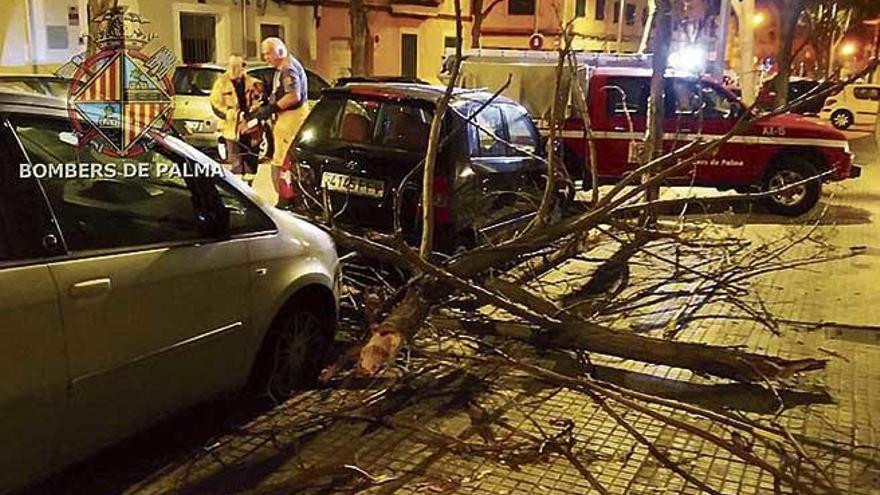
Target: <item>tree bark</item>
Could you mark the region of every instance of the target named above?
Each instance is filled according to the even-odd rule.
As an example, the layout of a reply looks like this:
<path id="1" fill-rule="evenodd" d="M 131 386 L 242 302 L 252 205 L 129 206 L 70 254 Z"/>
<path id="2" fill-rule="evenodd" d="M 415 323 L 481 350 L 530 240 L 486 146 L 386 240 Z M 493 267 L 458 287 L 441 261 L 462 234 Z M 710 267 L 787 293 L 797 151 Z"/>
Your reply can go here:
<path id="1" fill-rule="evenodd" d="M 648 105 L 647 128 L 644 151 L 639 162 L 643 165 L 655 159 L 663 154 L 663 144 L 664 94 L 665 74 L 668 63 L 669 49 L 672 33 L 672 6 L 669 0 L 655 0 L 655 12 L 652 29 L 652 50 L 654 54 L 652 62 L 652 74 L 650 86 L 650 95 Z M 654 201 L 658 199 L 660 191 L 659 184 L 646 188 L 646 201 Z M 650 171 L 642 177 L 643 183 L 650 179 Z M 652 221 L 654 215 L 648 208 L 646 212 Z"/>
<path id="2" fill-rule="evenodd" d="M 471 4 L 473 21 L 471 27 L 471 48 L 477 49 L 480 48 L 480 42 L 483 19 L 482 8 L 483 10 L 483 0 L 472 0 Z"/>
<path id="3" fill-rule="evenodd" d="M 351 48 L 351 68 L 352 76 L 364 76 L 369 74 L 368 56 L 371 49 L 370 37 L 366 5 L 364 0 L 351 0 L 350 11 L 350 28 L 351 36 L 350 40 Z"/>
<path id="4" fill-rule="evenodd" d="M 775 82 L 775 97 L 774 108 L 779 108 L 787 103 L 789 88 L 789 78 L 791 73 L 792 51 L 797 26 L 797 22 L 803 9 L 803 5 L 802 0 L 780 0 L 776 3 L 779 6 L 781 27 L 781 43 L 780 50 L 777 57 L 778 61 L 778 70 Z"/>
<path id="5" fill-rule="evenodd" d="M 423 174 L 422 195 L 422 228 L 420 248 L 420 254 L 423 258 L 427 259 L 432 251 L 434 244 L 434 205 L 434 195 L 435 173 L 437 156 L 440 152 L 440 137 L 446 111 L 457 83 L 461 62 L 462 29 L 461 10 L 461 0 L 454 0 L 456 27 L 456 54 L 448 85 L 442 97 L 436 106 L 429 134 Z"/>

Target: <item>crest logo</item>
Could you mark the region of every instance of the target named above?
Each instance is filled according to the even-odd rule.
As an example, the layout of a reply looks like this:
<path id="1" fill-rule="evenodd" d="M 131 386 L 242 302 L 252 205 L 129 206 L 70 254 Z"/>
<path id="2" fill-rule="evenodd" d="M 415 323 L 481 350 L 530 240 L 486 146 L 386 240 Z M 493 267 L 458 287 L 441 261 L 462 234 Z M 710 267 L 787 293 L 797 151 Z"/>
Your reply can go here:
<path id="1" fill-rule="evenodd" d="M 73 79 L 68 94 L 68 111 L 74 129 L 83 145 L 87 143 L 105 155 L 126 158 L 134 157 L 150 149 L 154 142 L 150 135 L 150 131 L 168 131 L 171 125 L 173 86 L 169 75 L 176 62 L 174 55 L 164 46 L 148 57 L 142 50 L 156 35 L 144 32 L 140 27 L 150 22 L 137 14 L 127 11 L 127 7 L 115 7 L 93 20 L 100 26 L 97 33 L 90 41 L 98 50 L 90 56 L 80 55 L 58 72 Z"/>

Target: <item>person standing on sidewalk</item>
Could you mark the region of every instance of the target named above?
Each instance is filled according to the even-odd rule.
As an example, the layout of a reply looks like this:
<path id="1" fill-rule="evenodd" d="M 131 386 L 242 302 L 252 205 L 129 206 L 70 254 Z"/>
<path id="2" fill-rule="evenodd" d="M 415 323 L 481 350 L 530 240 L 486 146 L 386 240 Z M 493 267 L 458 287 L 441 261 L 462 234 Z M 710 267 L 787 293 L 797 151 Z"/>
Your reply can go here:
<path id="1" fill-rule="evenodd" d="M 218 128 L 224 141 L 233 173 L 240 176 L 250 185 L 253 181 L 257 173 L 259 157 L 255 148 L 259 143 L 254 141 L 259 137 L 247 130 L 246 116 L 259 106 L 261 93 L 259 80 L 244 73 L 244 61 L 242 57 L 234 55 L 229 58 L 227 71 L 218 77 L 212 88 L 210 100 L 213 111 L 220 120 Z"/>
<path id="2" fill-rule="evenodd" d="M 271 161 L 272 180 L 277 194 L 280 189 L 280 180 L 289 181 L 289 177 L 283 177 L 281 168 L 290 146 L 297 132 L 308 114 L 307 92 L 307 79 L 305 70 L 299 61 L 291 55 L 283 41 L 275 37 L 269 37 L 262 41 L 261 48 L 263 59 L 276 70 L 268 104 L 261 107 L 254 115 L 261 120 L 268 120 L 274 116 L 275 120 L 273 129 L 274 145 L 274 153 Z M 279 204 L 283 205 L 284 201 L 279 197 Z M 288 175 L 291 171 L 285 171 Z"/>

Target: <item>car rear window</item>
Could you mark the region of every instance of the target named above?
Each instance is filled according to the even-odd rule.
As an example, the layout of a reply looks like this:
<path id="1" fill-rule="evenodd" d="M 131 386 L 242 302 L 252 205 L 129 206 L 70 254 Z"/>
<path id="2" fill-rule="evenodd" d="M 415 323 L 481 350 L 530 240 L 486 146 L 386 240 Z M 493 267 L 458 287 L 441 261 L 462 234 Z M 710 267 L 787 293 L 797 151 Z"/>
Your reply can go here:
<path id="1" fill-rule="evenodd" d="M 300 132 L 297 140 L 299 145 L 308 147 L 321 142 L 334 142 L 365 146 L 380 146 L 387 149 L 394 149 L 411 152 L 423 152 L 426 147 L 432 119 L 432 112 L 424 106 L 409 103 L 365 98 L 324 98 L 314 109 Z"/>
<path id="2" fill-rule="evenodd" d="M 209 95 L 214 83 L 222 72 L 220 70 L 204 68 L 179 68 L 174 71 L 173 79 L 174 90 L 176 95 L 206 96 Z"/>

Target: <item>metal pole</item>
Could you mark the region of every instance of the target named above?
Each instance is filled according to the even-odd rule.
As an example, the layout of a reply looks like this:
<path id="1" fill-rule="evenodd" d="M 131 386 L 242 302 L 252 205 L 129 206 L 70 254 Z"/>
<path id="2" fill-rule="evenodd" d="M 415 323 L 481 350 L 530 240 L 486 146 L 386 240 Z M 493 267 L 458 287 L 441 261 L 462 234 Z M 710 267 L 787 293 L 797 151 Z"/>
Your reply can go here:
<path id="1" fill-rule="evenodd" d="M 622 47 L 623 29 L 625 9 L 626 4 L 625 0 L 619 0 L 618 22 L 617 43 L 617 53 L 622 53 Z"/>

